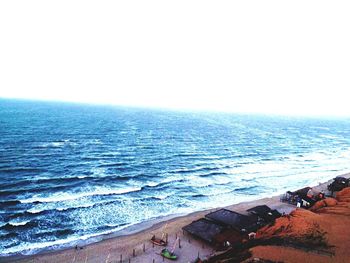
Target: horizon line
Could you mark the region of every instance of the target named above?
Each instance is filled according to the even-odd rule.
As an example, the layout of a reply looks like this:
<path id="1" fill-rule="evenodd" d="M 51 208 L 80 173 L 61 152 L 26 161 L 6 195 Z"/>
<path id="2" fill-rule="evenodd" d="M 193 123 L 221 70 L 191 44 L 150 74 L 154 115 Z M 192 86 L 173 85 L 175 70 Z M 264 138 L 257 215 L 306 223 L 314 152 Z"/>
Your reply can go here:
<path id="1" fill-rule="evenodd" d="M 257 115 L 271 117 L 283 117 L 294 118 L 335 119 L 346 119 L 350 118 L 350 115 L 337 115 L 333 114 L 325 115 L 312 114 L 304 113 L 306 114 L 290 113 L 275 113 L 260 111 L 262 112 L 252 111 L 247 111 L 214 109 L 182 107 L 168 107 L 153 105 L 120 104 L 109 102 L 87 101 L 66 100 L 56 99 L 33 98 L 13 97 L 8 97 L 0 96 L 0 100 L 28 101 L 29 102 L 56 103 L 70 104 L 103 107 L 103 106 L 112 107 L 117 107 L 139 109 L 157 110 L 164 111 L 184 112 L 193 113 L 207 113 L 247 115 Z"/>

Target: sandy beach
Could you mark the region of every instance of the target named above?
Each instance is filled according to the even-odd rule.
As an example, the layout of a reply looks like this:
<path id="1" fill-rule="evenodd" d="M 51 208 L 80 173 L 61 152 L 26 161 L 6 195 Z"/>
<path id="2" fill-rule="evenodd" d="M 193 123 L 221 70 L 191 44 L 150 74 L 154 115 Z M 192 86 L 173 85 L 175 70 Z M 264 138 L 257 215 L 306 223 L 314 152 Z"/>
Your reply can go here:
<path id="1" fill-rule="evenodd" d="M 190 262 L 196 259 L 198 255 L 202 258 L 207 258 L 214 252 L 213 248 L 201 241 L 182 231 L 182 227 L 204 216 L 209 212 L 217 210 L 217 208 L 205 211 L 197 212 L 184 216 L 177 217 L 172 219 L 159 222 L 146 229 L 136 233 L 107 239 L 99 242 L 84 246 L 80 249 L 72 248 L 58 251 L 42 253 L 38 255 L 1 258 L 0 262 L 99 262 L 163 262 L 164 259 L 160 256 L 161 247 L 153 246 L 149 240 L 153 235 L 160 236 L 165 225 L 168 236 L 169 247 L 172 247 L 177 237 L 180 238 L 175 250 L 179 257 L 177 262 Z M 280 202 L 280 196 L 274 196 L 270 198 L 265 198 L 253 201 L 240 203 L 226 207 L 226 208 L 243 214 L 247 214 L 246 210 L 252 207 L 265 204 L 273 209 L 277 209 L 281 213 L 288 214 L 297 208 L 292 205 Z M 280 255 L 279 259 L 275 256 L 274 260 L 279 260 L 288 255 L 295 253 L 294 248 L 285 248 L 283 253 L 275 253 L 274 255 Z M 254 255 L 266 256 L 268 246 L 258 248 L 254 248 Z M 327 186 L 332 180 L 313 187 L 316 190 L 325 190 Z M 322 257 L 326 257 L 324 262 L 329 262 L 331 259 L 326 256 Z M 290 259 L 285 262 L 297 262 Z M 342 175 L 349 178 L 350 174 Z M 333 219 L 329 218 L 329 222 Z"/>

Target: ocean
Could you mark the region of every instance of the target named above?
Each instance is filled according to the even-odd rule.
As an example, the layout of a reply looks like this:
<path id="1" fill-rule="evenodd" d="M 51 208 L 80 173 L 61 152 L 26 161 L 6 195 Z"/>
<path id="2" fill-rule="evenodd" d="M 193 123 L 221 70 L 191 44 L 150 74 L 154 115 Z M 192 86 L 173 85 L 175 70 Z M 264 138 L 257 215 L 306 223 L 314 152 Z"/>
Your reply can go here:
<path id="1" fill-rule="evenodd" d="M 50 102 L 42 102 L 0 99 L 0 256 L 37 253 L 43 250 L 67 247 L 89 240 L 95 241 L 105 234 L 114 233 L 132 226 L 164 216 L 182 214 L 269 196 L 324 181 L 350 170 L 350 119 L 326 119 L 291 117 L 279 117 L 238 114 L 174 111 Z"/>

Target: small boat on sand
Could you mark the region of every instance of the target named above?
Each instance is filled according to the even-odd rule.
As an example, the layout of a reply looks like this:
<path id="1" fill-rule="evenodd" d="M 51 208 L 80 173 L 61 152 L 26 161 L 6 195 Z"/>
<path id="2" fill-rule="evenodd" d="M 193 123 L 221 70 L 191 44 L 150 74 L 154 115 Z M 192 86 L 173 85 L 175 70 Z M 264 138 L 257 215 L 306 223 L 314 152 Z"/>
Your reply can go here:
<path id="1" fill-rule="evenodd" d="M 177 238 L 171 251 L 170 251 L 166 248 L 165 248 L 161 251 L 161 255 L 165 258 L 172 260 L 177 260 L 177 255 L 175 254 L 174 253 L 178 239 L 179 238 Z"/>
<path id="2" fill-rule="evenodd" d="M 176 260 L 177 258 L 177 257 L 174 253 L 170 251 L 166 248 L 165 248 L 161 251 L 161 255 L 166 258 L 172 260 Z"/>
<path id="3" fill-rule="evenodd" d="M 159 246 L 166 246 L 167 244 L 168 243 L 161 238 L 156 238 L 154 234 L 151 239 L 151 242 L 156 245 Z"/>
<path id="4" fill-rule="evenodd" d="M 165 230 L 167 226 L 167 224 L 165 224 L 164 228 L 163 226 L 162 234 L 161 238 L 156 238 L 155 235 L 153 235 L 150 241 L 154 244 L 158 246 L 167 246 L 167 240 L 164 240 L 165 234 Z"/>

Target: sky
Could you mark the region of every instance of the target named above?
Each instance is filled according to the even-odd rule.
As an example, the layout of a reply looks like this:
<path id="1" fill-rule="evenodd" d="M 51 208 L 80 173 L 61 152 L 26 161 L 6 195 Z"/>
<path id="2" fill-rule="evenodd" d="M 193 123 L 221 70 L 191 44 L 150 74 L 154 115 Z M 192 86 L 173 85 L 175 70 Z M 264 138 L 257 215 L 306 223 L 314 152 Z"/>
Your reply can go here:
<path id="1" fill-rule="evenodd" d="M 350 116 L 349 94 L 350 82 L 350 1 L 151 1 L 47 1 L 0 1 L 0 97 L 68 101 L 164 108 L 283 114 L 294 115 L 323 115 Z"/>

